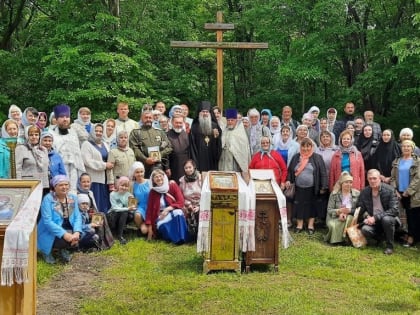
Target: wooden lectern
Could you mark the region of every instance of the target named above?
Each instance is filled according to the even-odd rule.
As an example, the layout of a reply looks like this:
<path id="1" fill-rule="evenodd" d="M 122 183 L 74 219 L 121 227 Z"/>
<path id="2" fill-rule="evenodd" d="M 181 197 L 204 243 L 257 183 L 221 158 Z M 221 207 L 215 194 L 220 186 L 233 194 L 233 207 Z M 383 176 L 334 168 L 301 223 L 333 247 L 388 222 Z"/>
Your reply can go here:
<path id="1" fill-rule="evenodd" d="M 274 268 L 277 273 L 278 269 L 279 241 L 279 209 L 276 195 L 273 188 L 273 184 L 278 185 L 270 179 L 274 179 L 274 175 L 272 170 L 254 170 L 250 169 L 250 178 L 254 187 L 253 191 L 255 192 L 255 252 L 247 251 L 245 260 L 246 266 L 245 271 L 249 273 L 251 264 L 274 264 Z M 266 178 L 264 179 L 255 179 L 257 178 Z"/>
<path id="2" fill-rule="evenodd" d="M 207 273 L 212 270 L 232 270 L 238 272 L 241 270 L 241 263 L 239 260 L 239 235 L 238 220 L 239 216 L 238 209 L 238 185 L 237 174 L 233 172 L 208 172 L 211 194 L 211 204 L 209 234 L 210 249 L 206 254 L 202 272 Z"/>
<path id="3" fill-rule="evenodd" d="M 30 236 L 29 241 L 28 274 L 29 280 L 27 283 L 19 284 L 15 283 L 11 286 L 0 286 L 0 314 L 36 314 L 36 287 L 37 251 L 36 224 Z M 26 201 L 39 182 L 34 180 L 29 181 L 13 180 L 0 180 L 0 195 L 3 201 L 6 195 L 9 199 L 10 209 L 13 209 L 13 213 L 10 219 L 0 219 L 0 266 L 2 261 L 5 237 L 5 233 L 7 228 Z"/>

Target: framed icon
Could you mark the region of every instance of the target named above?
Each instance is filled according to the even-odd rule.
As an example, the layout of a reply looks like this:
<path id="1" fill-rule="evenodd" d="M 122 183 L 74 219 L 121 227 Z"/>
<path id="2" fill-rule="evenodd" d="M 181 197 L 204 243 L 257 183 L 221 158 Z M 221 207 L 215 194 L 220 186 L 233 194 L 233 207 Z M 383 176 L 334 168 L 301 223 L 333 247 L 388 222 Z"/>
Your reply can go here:
<path id="1" fill-rule="evenodd" d="M 19 211 L 23 206 L 28 198 L 39 182 L 40 181 L 34 180 L 0 180 L 0 225 L 8 225 L 14 218 Z"/>
<path id="2" fill-rule="evenodd" d="M 94 213 L 92 216 L 91 223 L 93 223 L 97 225 L 102 225 L 104 220 L 103 217 L 103 215 L 99 213 Z"/>

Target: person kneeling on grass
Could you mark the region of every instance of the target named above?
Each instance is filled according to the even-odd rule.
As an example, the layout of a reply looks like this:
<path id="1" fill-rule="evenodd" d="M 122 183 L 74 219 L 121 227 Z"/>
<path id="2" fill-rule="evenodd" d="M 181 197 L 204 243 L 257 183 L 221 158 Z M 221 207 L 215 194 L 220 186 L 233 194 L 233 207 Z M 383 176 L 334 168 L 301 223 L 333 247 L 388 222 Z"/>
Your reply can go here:
<path id="1" fill-rule="evenodd" d="M 374 240 L 379 241 L 382 234 L 385 234 L 386 248 L 384 254 L 389 255 L 393 253 L 395 228 L 400 225 L 398 200 L 394 188 L 387 184 L 381 182 L 379 170 L 374 169 L 370 169 L 367 174 L 369 185 L 361 191 L 357 205 L 357 207 L 361 207 L 359 215 L 359 223 L 362 223 L 361 231 L 368 240 Z"/>
<path id="2" fill-rule="evenodd" d="M 55 190 L 49 193 L 43 198 L 41 206 L 41 217 L 38 224 L 37 235 L 37 246 L 43 255 L 46 262 L 51 264 L 55 263 L 55 259 L 52 254 L 53 248 L 58 249 L 64 262 L 70 262 L 72 257 L 70 250 L 78 247 L 79 242 L 82 231 L 82 220 L 77 201 L 77 197 L 73 194 L 69 194 L 69 186 L 70 182 L 67 176 L 63 175 L 55 175 L 51 181 L 51 185 Z"/>
<path id="3" fill-rule="evenodd" d="M 135 205 L 130 207 L 128 206 L 129 202 L 129 197 L 134 197 L 129 191 L 129 178 L 125 176 L 121 176 L 117 182 L 116 191 L 111 192 L 110 197 L 111 207 L 107 214 L 108 221 L 111 227 L 116 230 L 116 234 L 120 244 L 125 245 L 127 242 L 123 236 L 123 232 L 125 227 L 127 223 L 133 221 L 134 216 L 134 212 L 137 208 Z"/>
<path id="4" fill-rule="evenodd" d="M 149 196 L 148 204 L 146 214 L 146 223 L 148 227 L 148 240 L 155 238 L 158 231 L 162 238 L 175 244 L 182 244 L 188 241 L 188 233 L 186 221 L 182 209 L 184 205 L 184 198 L 181 190 L 174 180 L 168 181 L 168 178 L 162 170 L 157 169 L 152 172 L 150 179 L 150 185 L 151 189 Z"/>

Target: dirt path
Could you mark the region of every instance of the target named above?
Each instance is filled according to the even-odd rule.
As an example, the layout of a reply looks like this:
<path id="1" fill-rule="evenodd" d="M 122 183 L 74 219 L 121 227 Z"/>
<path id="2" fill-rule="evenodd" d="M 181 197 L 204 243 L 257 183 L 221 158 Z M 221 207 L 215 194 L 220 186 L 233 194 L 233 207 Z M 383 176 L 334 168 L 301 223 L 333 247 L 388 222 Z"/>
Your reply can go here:
<path id="1" fill-rule="evenodd" d="M 76 253 L 71 262 L 64 271 L 51 279 L 47 284 L 37 288 L 37 314 L 41 315 L 66 314 L 78 314 L 78 308 L 81 300 L 84 296 L 95 297 L 96 291 L 93 284 L 100 276 L 101 270 L 110 263 L 110 258 L 93 254 Z"/>

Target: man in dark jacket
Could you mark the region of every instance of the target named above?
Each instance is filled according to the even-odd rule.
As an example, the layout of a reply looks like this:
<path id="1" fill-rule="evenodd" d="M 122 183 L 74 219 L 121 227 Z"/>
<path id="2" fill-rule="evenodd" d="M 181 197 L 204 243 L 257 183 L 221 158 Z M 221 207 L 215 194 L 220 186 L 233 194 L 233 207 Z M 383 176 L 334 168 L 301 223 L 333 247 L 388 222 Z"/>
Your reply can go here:
<path id="1" fill-rule="evenodd" d="M 360 194 L 357 206 L 361 208 L 359 216 L 359 222 L 363 223 L 361 230 L 364 236 L 369 239 L 374 239 L 378 240 L 381 234 L 384 233 L 386 241 L 386 248 L 383 253 L 389 255 L 393 253 L 393 247 L 395 228 L 399 226 L 400 222 L 398 216 L 399 215 L 398 200 L 393 187 L 387 184 L 381 182 L 379 170 L 374 169 L 370 169 L 367 174 L 369 185 L 362 190 Z"/>
<path id="2" fill-rule="evenodd" d="M 341 132 L 345 130 L 346 129 L 346 125 L 348 121 L 354 121 L 355 105 L 351 102 L 347 102 L 345 105 L 344 110 L 345 116 L 341 119 L 336 121 L 333 128 L 333 132 L 335 136 L 336 142 L 336 144 L 340 144 L 338 143 L 340 136 Z"/>

